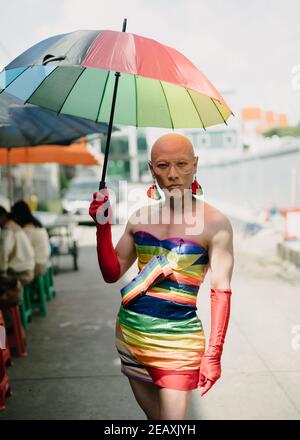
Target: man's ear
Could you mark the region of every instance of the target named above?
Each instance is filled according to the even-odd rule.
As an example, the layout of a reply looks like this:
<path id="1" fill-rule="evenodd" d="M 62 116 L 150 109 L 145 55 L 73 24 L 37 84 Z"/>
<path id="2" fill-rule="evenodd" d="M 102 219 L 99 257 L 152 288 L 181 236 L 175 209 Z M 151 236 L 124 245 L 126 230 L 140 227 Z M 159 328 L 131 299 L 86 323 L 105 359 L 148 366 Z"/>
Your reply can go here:
<path id="1" fill-rule="evenodd" d="M 151 161 L 148 161 L 148 165 L 153 179 L 155 179 L 155 178 L 152 166 Z"/>
<path id="2" fill-rule="evenodd" d="M 199 156 L 195 156 L 196 160 L 195 158 L 195 168 L 196 170 L 199 164 Z"/>

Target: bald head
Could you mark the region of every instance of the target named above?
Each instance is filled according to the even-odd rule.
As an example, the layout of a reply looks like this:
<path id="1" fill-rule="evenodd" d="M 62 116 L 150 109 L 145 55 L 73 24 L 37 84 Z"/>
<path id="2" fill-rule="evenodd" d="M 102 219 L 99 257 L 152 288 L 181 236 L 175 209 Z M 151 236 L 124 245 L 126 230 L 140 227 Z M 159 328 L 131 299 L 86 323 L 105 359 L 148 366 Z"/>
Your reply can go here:
<path id="1" fill-rule="evenodd" d="M 154 162 L 163 159 L 167 159 L 179 155 L 183 155 L 192 158 L 194 157 L 194 151 L 193 146 L 189 139 L 183 135 L 174 133 L 170 133 L 162 136 L 157 139 L 153 145 L 151 151 L 151 161 Z"/>

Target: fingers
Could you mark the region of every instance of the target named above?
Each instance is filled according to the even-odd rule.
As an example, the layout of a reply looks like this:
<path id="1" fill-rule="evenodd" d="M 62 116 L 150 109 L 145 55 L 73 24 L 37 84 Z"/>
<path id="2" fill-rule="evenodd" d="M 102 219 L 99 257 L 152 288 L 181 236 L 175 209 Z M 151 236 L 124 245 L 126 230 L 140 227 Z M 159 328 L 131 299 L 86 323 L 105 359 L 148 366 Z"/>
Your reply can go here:
<path id="1" fill-rule="evenodd" d="M 112 217 L 112 211 L 109 200 L 107 200 L 97 208 L 96 213 L 96 222 L 101 225 L 103 225 L 107 223 L 111 223 Z"/>
<path id="2" fill-rule="evenodd" d="M 207 380 L 207 377 L 204 375 L 200 373 L 199 376 L 199 380 L 198 384 L 201 388 L 202 387 L 206 384 Z"/>
<path id="3" fill-rule="evenodd" d="M 102 201 L 106 201 L 109 197 L 108 188 L 106 187 L 102 189 L 93 193 L 93 200 Z"/>
<path id="4" fill-rule="evenodd" d="M 204 388 L 200 394 L 201 397 L 203 397 L 209 390 L 213 385 L 215 383 L 209 379 L 207 379 L 206 383 L 204 387 Z"/>
<path id="5" fill-rule="evenodd" d="M 210 379 L 206 376 L 205 375 L 200 373 L 199 376 L 198 387 L 204 388 L 203 389 L 200 393 L 200 395 L 201 397 L 205 395 L 213 385 L 215 382 L 215 381 Z"/>
<path id="6" fill-rule="evenodd" d="M 205 396 L 203 395 L 205 394 L 210 390 L 214 383 L 213 381 L 208 379 L 205 385 L 203 390 L 200 394 L 201 397 Z"/>
<path id="7" fill-rule="evenodd" d="M 101 225 L 112 222 L 112 212 L 109 197 L 108 189 L 106 186 L 100 190 L 93 193 L 93 199 L 90 205 L 89 210 L 89 214 L 93 219 L 97 223 Z"/>
<path id="8" fill-rule="evenodd" d="M 106 197 L 103 193 L 99 192 L 95 192 L 93 195 L 93 201 L 101 202 L 105 201 L 104 199 L 106 198 L 107 200 L 107 195 Z"/>

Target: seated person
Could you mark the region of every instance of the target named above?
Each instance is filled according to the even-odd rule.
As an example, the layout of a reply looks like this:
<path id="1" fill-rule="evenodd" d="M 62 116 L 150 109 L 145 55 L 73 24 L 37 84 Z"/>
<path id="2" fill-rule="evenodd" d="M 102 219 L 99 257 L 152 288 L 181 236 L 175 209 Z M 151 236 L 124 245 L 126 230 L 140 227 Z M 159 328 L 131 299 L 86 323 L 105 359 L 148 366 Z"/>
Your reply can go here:
<path id="1" fill-rule="evenodd" d="M 34 269 L 35 265 L 33 248 L 28 237 L 22 228 L 15 222 L 12 214 L 7 212 L 4 207 L 0 206 L 0 275 L 5 276 L 11 276 L 19 280 L 23 286 L 30 283 L 34 278 Z"/>
<path id="2" fill-rule="evenodd" d="M 26 233 L 29 239 L 34 250 L 35 266 L 35 275 L 44 275 L 47 270 L 48 266 L 51 248 L 48 234 L 46 229 L 42 225 L 38 219 L 32 215 L 31 211 L 28 205 L 25 201 L 21 200 L 13 204 L 12 211 L 13 215 L 16 221 L 23 229 Z"/>

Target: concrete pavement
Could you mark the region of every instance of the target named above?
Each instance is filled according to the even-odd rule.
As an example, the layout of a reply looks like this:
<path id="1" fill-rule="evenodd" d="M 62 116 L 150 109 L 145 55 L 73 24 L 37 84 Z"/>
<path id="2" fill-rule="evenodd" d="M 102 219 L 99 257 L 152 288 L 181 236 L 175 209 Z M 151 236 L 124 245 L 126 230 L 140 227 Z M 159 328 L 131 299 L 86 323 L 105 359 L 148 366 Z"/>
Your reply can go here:
<path id="1" fill-rule="evenodd" d="M 8 369 L 14 395 L 7 402 L 7 410 L 0 415 L 0 419 L 66 419 L 137 420 L 146 418 L 133 396 L 128 380 L 120 371 L 120 363 L 114 343 L 114 325 L 120 302 L 120 288 L 136 274 L 136 262 L 119 282 L 111 285 L 104 283 L 97 265 L 95 246 L 95 228 L 82 226 L 79 230 L 80 241 L 79 272 L 73 272 L 71 258 L 64 257 L 65 270 L 54 277 L 57 296 L 49 305 L 49 316 L 45 319 L 36 314 L 28 330 L 28 358 L 14 358 L 14 366 Z M 235 267 L 232 282 L 232 311 L 226 339 L 222 363 L 222 377 L 202 399 L 198 391 L 194 391 L 188 418 L 192 420 L 229 419 L 300 419 L 300 303 L 299 274 L 287 272 L 281 261 L 268 251 L 257 256 L 254 252 L 258 245 L 235 233 Z M 208 339 L 210 322 L 209 273 L 198 294 L 198 314 L 202 321 Z M 113 237 L 115 245 L 125 225 L 114 225 Z"/>

